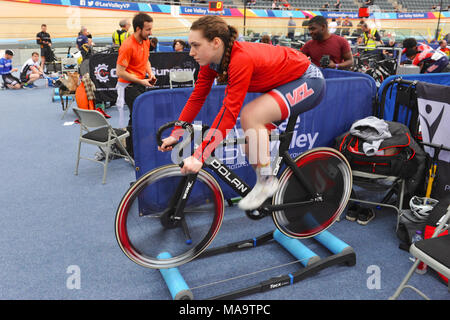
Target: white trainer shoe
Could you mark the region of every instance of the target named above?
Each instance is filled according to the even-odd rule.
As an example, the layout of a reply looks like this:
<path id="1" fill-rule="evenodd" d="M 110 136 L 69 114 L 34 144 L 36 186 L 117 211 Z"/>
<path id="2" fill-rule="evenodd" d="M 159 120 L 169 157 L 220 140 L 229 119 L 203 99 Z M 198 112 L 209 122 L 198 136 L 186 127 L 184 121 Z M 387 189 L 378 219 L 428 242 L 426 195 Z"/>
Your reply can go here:
<path id="1" fill-rule="evenodd" d="M 242 210 L 246 211 L 247 210 L 252 210 L 256 209 L 262 205 L 264 201 L 275 194 L 278 188 L 279 184 L 278 180 L 275 176 L 271 176 L 257 182 L 252 190 L 238 203 L 238 207 Z"/>

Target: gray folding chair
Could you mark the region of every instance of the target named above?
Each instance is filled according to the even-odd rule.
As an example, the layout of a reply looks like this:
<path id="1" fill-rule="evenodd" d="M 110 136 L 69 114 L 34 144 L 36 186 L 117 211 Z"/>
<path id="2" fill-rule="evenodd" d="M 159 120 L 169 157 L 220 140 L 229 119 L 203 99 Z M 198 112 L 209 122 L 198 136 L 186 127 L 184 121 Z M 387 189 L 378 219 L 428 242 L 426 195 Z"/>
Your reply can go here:
<path id="1" fill-rule="evenodd" d="M 78 147 L 75 175 L 78 175 L 79 159 L 84 159 L 100 163 L 104 166 L 104 171 L 102 183 L 104 184 L 106 180 L 107 169 L 110 155 L 114 155 L 125 158 L 134 166 L 135 164 L 133 159 L 122 145 L 121 140 L 129 136 L 129 132 L 125 131 L 126 130 L 112 128 L 108 121 L 106 119 L 100 112 L 93 110 L 87 110 L 74 107 L 73 110 L 77 116 L 80 123 L 80 133 Z M 93 158 L 83 157 L 80 155 L 81 147 L 81 142 L 98 146 L 106 156 L 104 163 Z M 111 150 L 111 145 L 116 145 L 123 154 L 116 153 Z M 91 128 L 96 128 L 92 130 L 88 130 Z"/>
<path id="2" fill-rule="evenodd" d="M 429 297 L 425 295 L 422 291 L 412 286 L 407 284 L 410 279 L 411 278 L 420 262 L 422 262 L 448 279 L 450 279 L 450 234 L 437 237 L 438 235 L 449 228 L 450 216 L 450 205 L 448 205 L 446 214 L 439 220 L 438 225 L 431 238 L 416 242 L 411 245 L 409 251 L 416 259 L 415 263 L 412 266 L 396 291 L 389 299 L 394 300 L 398 298 L 401 293 L 405 288 L 409 288 L 413 290 L 425 299 L 429 300 Z M 450 281 L 449 283 L 448 289 L 450 292 Z"/>
<path id="3" fill-rule="evenodd" d="M 170 71 L 169 75 L 169 79 L 170 89 L 174 88 L 173 87 L 173 82 L 177 83 L 186 82 L 192 82 L 192 86 L 196 86 L 195 85 L 194 73 L 191 71 L 186 70 L 182 71 Z"/>

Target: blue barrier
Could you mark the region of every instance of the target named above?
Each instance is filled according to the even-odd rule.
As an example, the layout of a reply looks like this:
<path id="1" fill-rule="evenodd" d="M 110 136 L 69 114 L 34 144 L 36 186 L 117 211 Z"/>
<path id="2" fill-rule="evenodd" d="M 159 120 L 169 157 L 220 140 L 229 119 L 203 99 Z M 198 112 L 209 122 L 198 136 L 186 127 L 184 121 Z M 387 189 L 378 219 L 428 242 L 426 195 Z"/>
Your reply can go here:
<path id="1" fill-rule="evenodd" d="M 354 121 L 371 115 L 376 92 L 376 86 L 374 80 L 366 75 L 342 71 L 324 71 L 326 78 L 326 93 L 321 103 L 316 107 L 301 115 L 297 121 L 290 149 L 291 156 L 294 157 L 311 148 L 321 146 L 333 146 L 335 137 L 348 130 Z M 133 109 L 133 137 L 136 168 L 136 178 L 159 166 L 171 163 L 171 157 L 170 153 L 157 152 L 156 131 L 161 125 L 177 119 L 193 88 L 179 88 L 150 91 L 139 96 L 135 101 Z M 237 158 L 244 159 L 242 146 L 223 149 L 223 161 L 250 185 L 255 183 L 255 174 L 246 161 L 240 162 L 233 162 Z M 195 120 L 210 125 L 221 107 L 224 96 L 224 86 L 214 86 L 207 98 L 202 109 Z M 235 192 L 227 185 L 219 180 L 226 199 L 236 197 Z M 244 104 L 256 98 L 260 93 L 248 93 L 245 100 Z M 234 132 L 240 137 L 240 119 L 238 119 Z M 285 126 L 281 124 L 279 129 L 284 130 Z"/>
<path id="2" fill-rule="evenodd" d="M 430 83 L 450 86 L 450 73 L 439 73 L 435 74 L 417 74 L 397 75 L 391 76 L 385 79 L 378 90 L 378 95 L 381 99 L 382 92 L 386 86 L 391 84 L 391 82 L 399 78 L 406 80 L 412 81 L 416 80 L 418 81 Z M 395 100 L 397 92 L 397 84 L 394 84 L 392 87 L 387 89 L 384 106 L 384 115 L 383 117 L 385 120 L 392 121 L 394 117 Z M 397 121 L 408 125 L 410 119 L 407 119 L 406 110 L 404 107 L 403 110 L 405 112 L 400 111 Z"/>

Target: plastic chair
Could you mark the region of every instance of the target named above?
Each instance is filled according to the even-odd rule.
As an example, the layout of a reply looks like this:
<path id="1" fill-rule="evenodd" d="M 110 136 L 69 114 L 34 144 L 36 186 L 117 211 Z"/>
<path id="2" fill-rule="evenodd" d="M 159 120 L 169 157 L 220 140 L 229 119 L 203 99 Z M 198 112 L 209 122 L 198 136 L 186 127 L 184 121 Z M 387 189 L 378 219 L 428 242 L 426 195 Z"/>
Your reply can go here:
<path id="1" fill-rule="evenodd" d="M 416 259 L 415 262 L 393 295 L 388 299 L 393 300 L 397 299 L 405 288 L 410 288 L 425 299 L 430 300 L 422 291 L 412 286 L 407 284 L 420 262 L 422 262 L 431 268 L 449 279 L 450 277 L 450 234 L 439 236 L 438 235 L 449 228 L 450 216 L 450 205 L 448 205 L 446 214 L 439 220 L 439 224 L 431 238 L 416 242 L 411 245 L 409 251 Z M 450 292 L 450 282 L 449 280 L 448 289 Z"/>
<path id="2" fill-rule="evenodd" d="M 195 84 L 194 73 L 191 71 L 170 71 L 169 76 L 169 81 L 171 90 L 173 87 L 173 82 L 179 83 L 182 82 L 188 82 L 192 81 L 192 85 L 194 88 Z"/>
<path id="3" fill-rule="evenodd" d="M 74 107 L 73 110 L 77 116 L 80 123 L 80 133 L 78 145 L 77 160 L 76 164 L 75 175 L 78 175 L 79 159 L 84 159 L 100 163 L 104 166 L 104 170 L 102 183 L 105 184 L 109 157 L 111 154 L 125 158 L 134 166 L 135 164 L 133 159 L 122 145 L 121 140 L 129 136 L 129 132 L 125 131 L 126 130 L 112 128 L 108 121 L 106 119 L 100 112 L 93 110 L 86 110 Z M 81 146 L 81 142 L 98 146 L 106 155 L 104 163 L 93 158 L 84 157 L 80 156 Z M 123 154 L 119 154 L 111 151 L 111 145 L 116 145 Z M 91 131 L 90 132 L 89 128 L 97 128 Z"/>

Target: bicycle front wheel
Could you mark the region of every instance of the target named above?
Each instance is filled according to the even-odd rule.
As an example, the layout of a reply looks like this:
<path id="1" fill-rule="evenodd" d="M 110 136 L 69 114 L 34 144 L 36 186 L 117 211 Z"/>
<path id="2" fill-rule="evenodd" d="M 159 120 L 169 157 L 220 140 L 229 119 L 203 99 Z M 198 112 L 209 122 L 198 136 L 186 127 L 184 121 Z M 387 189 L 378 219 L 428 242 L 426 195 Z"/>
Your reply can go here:
<path id="1" fill-rule="evenodd" d="M 303 175 L 310 183 L 318 194 L 322 195 L 322 201 L 308 203 L 311 198 L 311 196 L 297 178 L 293 175 L 293 171 L 289 168 L 284 171 L 280 178 L 280 186 L 272 201 L 273 205 L 304 202 L 295 207 L 273 212 L 272 216 L 275 224 L 279 230 L 287 236 L 300 239 L 314 236 L 325 230 L 335 222 L 345 208 L 350 197 L 352 189 L 352 175 L 350 166 L 344 156 L 336 150 L 331 148 L 322 147 L 313 149 L 302 154 L 294 160 Z"/>
<path id="2" fill-rule="evenodd" d="M 182 221 L 172 225 L 168 225 L 167 220 L 163 221 L 168 209 L 175 206 L 174 199 L 178 200 L 182 195 L 176 195 L 176 190 L 184 182 L 178 165 L 168 165 L 153 170 L 138 179 L 125 194 L 117 210 L 115 224 L 116 238 L 122 251 L 134 262 L 145 267 L 158 269 L 175 267 L 191 261 L 205 250 L 215 237 L 222 223 L 224 212 L 224 201 L 222 192 L 217 182 L 210 174 L 203 170 L 200 171 L 190 193 L 186 204 L 184 208 Z"/>

